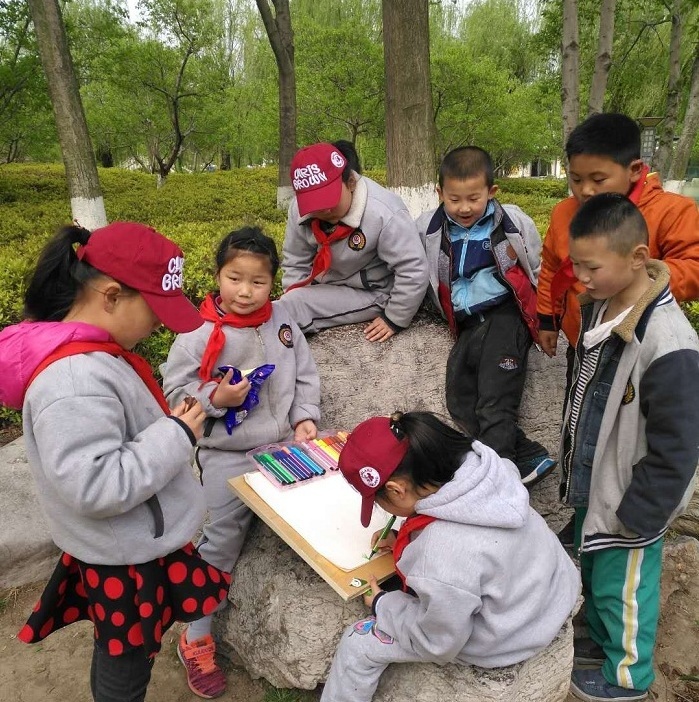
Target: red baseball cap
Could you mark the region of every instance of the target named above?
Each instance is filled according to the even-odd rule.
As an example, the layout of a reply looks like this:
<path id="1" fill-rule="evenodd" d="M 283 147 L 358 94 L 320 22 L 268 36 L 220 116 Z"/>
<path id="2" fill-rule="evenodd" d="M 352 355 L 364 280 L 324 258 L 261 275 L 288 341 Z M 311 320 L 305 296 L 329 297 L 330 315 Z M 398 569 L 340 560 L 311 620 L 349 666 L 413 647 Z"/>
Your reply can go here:
<path id="1" fill-rule="evenodd" d="M 405 438 L 400 438 L 392 427 L 390 417 L 373 417 L 361 423 L 352 431 L 340 453 L 339 460 L 339 468 L 345 478 L 362 496 L 361 523 L 366 528 L 370 522 L 376 493 L 388 480 L 403 459 L 409 448 L 409 441 Z"/>
<path id="2" fill-rule="evenodd" d="M 176 333 L 190 332 L 202 325 L 204 320 L 182 291 L 184 257 L 181 249 L 174 243 L 150 227 L 136 222 L 114 222 L 92 232 L 87 243 L 77 248 L 76 254 L 79 259 L 89 264 L 102 273 L 138 291 L 161 323 Z"/>
<path id="3" fill-rule="evenodd" d="M 304 216 L 312 212 L 334 208 L 340 200 L 342 189 L 342 174 L 347 164 L 347 160 L 336 147 L 328 143 L 318 143 L 300 149 L 293 158 L 290 169 L 290 176 L 297 200 L 300 215 Z"/>

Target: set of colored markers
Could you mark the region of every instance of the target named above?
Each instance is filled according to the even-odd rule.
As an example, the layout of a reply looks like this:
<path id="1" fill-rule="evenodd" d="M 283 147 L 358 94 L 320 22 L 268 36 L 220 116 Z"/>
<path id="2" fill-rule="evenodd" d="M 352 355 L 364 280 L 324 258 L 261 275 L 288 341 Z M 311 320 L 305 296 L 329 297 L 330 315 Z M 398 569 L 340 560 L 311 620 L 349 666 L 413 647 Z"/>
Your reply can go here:
<path id="1" fill-rule="evenodd" d="M 277 487 L 283 488 L 295 486 L 307 481 L 324 476 L 333 471 L 337 471 L 339 455 L 346 441 L 348 433 L 341 431 L 333 435 L 324 436 L 305 442 L 294 442 L 273 444 L 260 447 L 247 453 L 249 457 L 266 477 Z"/>

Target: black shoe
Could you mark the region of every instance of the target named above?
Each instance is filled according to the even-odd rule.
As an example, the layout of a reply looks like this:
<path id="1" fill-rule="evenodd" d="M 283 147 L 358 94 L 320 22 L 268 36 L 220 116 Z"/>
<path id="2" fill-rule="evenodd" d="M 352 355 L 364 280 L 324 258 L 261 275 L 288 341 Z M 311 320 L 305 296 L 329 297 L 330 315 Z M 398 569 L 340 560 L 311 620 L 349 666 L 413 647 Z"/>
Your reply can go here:
<path id="1" fill-rule="evenodd" d="M 557 464 L 556 460 L 547 455 L 543 455 L 520 463 L 518 465 L 522 483 L 528 488 L 534 485 L 542 480 L 553 471 Z"/>

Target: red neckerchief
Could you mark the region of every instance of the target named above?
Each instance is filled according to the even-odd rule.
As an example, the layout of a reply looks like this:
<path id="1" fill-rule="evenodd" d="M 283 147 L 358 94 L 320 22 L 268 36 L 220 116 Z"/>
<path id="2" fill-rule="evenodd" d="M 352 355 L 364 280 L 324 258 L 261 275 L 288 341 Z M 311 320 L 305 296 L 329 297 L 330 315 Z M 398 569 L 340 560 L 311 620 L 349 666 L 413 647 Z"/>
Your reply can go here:
<path id="1" fill-rule="evenodd" d="M 400 528 L 393 547 L 393 554 L 396 571 L 402 582 L 403 587 L 403 591 L 407 591 L 406 579 L 402 572 L 398 569 L 397 563 L 400 559 L 404 550 L 410 542 L 410 534 L 414 531 L 421 530 L 431 523 L 436 521 L 436 517 L 420 514 L 416 514 L 406 519 Z"/>
<path id="2" fill-rule="evenodd" d="M 270 299 L 258 310 L 248 315 L 241 315 L 230 313 L 221 315 L 213 294 L 209 294 L 204 300 L 200 308 L 200 313 L 204 320 L 215 323 L 209 338 L 202 359 L 199 371 L 199 377 L 204 383 L 212 380 L 212 372 L 219 356 L 225 344 L 225 335 L 222 329 L 223 325 L 229 325 L 236 328 L 257 327 L 269 320 L 272 314 L 272 305 Z"/>
<path id="3" fill-rule="evenodd" d="M 554 323 L 556 323 L 556 317 L 557 303 L 560 303 L 559 312 L 563 310 L 563 299 L 568 290 L 574 285 L 577 279 L 573 272 L 572 262 L 569 256 L 564 259 L 559 268 L 554 275 L 551 282 L 551 298 L 554 309 Z M 641 171 L 641 175 L 627 195 L 629 200 L 638 206 L 641 195 L 645 187 L 648 174 L 650 170 L 648 166 L 644 164 Z"/>
<path id="4" fill-rule="evenodd" d="M 43 360 L 35 370 L 27 384 L 27 388 L 38 375 L 47 367 L 54 362 L 62 358 L 74 355 L 98 351 L 102 351 L 115 356 L 123 357 L 132 367 L 150 391 L 166 415 L 170 415 L 170 409 L 160 386 L 153 374 L 151 367 L 147 360 L 134 352 L 128 351 L 114 341 L 73 341 L 61 346 Z"/>
<path id="5" fill-rule="evenodd" d="M 320 220 L 314 218 L 311 221 L 311 229 L 320 248 L 318 250 L 314 258 L 310 276 L 304 280 L 289 286 L 287 292 L 293 289 L 305 286 L 309 284 L 317 277 L 328 270 L 331 266 L 332 262 L 331 244 L 335 242 L 348 238 L 355 230 L 355 228 L 345 224 L 340 223 L 336 224 L 332 231 L 328 234 L 323 231 Z"/>

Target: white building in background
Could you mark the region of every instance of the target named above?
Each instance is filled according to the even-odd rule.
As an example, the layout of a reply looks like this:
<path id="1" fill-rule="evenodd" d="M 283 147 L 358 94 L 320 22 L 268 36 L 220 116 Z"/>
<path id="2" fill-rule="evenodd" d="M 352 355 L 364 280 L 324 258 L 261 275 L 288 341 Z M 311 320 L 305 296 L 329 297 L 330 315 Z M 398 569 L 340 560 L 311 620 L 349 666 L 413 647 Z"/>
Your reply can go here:
<path id="1" fill-rule="evenodd" d="M 560 159 L 551 160 L 543 159 L 538 159 L 534 161 L 516 166 L 508 175 L 508 177 L 539 177 L 564 178 L 566 174 Z"/>

